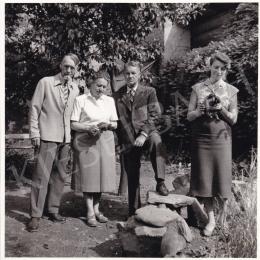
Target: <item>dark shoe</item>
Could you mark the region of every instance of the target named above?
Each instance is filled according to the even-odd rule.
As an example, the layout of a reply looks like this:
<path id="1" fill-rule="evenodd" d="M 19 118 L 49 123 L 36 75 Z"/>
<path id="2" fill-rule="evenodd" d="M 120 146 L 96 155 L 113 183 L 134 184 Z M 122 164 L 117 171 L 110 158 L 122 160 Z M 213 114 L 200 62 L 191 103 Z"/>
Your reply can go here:
<path id="1" fill-rule="evenodd" d="M 158 183 L 156 187 L 156 191 L 161 195 L 163 196 L 167 196 L 169 193 L 169 192 L 164 182 L 159 182 L 161 183 Z"/>
<path id="2" fill-rule="evenodd" d="M 36 217 L 32 217 L 30 221 L 27 226 L 27 230 L 30 232 L 37 232 L 39 228 L 39 226 L 40 218 Z"/>
<path id="3" fill-rule="evenodd" d="M 96 216 L 96 220 L 101 223 L 105 223 L 108 222 L 108 218 L 103 215 L 104 214 L 99 213 L 94 216 Z"/>
<path id="4" fill-rule="evenodd" d="M 49 220 L 53 221 L 54 222 L 60 223 L 64 223 L 66 222 L 66 218 L 64 217 L 63 217 L 57 213 L 49 213 Z"/>

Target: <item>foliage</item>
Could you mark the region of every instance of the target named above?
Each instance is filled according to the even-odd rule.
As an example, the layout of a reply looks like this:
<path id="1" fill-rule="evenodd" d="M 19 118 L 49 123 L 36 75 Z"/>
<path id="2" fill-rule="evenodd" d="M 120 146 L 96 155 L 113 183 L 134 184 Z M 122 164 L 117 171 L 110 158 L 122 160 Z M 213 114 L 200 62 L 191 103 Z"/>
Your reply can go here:
<path id="1" fill-rule="evenodd" d="M 181 26 L 185 27 L 189 26 L 190 22 L 196 19 L 198 15 L 201 15 L 206 10 L 205 8 L 206 4 L 200 3 L 177 3 L 174 5 L 167 3 L 169 4 L 162 4 L 161 6 L 162 10 L 166 11 L 165 12 L 163 16 L 168 18 L 175 23 Z"/>
<path id="2" fill-rule="evenodd" d="M 188 4 L 126 3 L 73 3 L 47 3 L 25 4 L 9 3 L 5 5 L 6 10 L 6 29 L 5 33 L 6 41 L 6 109 L 8 113 L 6 117 L 6 123 L 11 120 L 19 122 L 21 126 L 26 124 L 29 103 L 38 80 L 44 76 L 52 75 L 55 71 L 58 72 L 58 66 L 61 58 L 65 53 L 74 52 L 79 56 L 81 61 L 79 78 L 87 77 L 96 70 L 103 68 L 109 69 L 110 74 L 122 72 L 123 64 L 129 59 L 137 59 L 143 63 L 147 63 L 156 60 L 155 68 L 159 68 L 162 49 L 160 41 L 147 41 L 145 37 L 156 28 L 161 28 L 166 18 L 186 24 L 186 20 L 182 21 L 182 17 L 188 20 L 195 17 L 203 10 L 203 4 Z M 143 79 L 151 83 L 155 77 L 147 72 Z"/>
<path id="3" fill-rule="evenodd" d="M 257 91 L 258 53 L 258 9 L 257 4 L 248 3 L 238 4 L 238 6 L 234 13 L 233 19 L 223 29 L 223 34 L 227 36 L 224 41 L 210 42 L 207 46 L 193 49 L 184 56 L 178 60 L 169 62 L 162 71 L 160 81 L 161 89 L 167 89 L 168 99 L 165 104 L 167 113 L 171 118 L 172 126 L 166 139 L 169 146 L 173 146 L 181 137 L 188 146 L 189 140 L 189 135 L 188 124 L 186 120 L 188 99 L 191 91 L 191 86 L 207 77 L 209 73 L 208 57 L 217 50 L 225 53 L 233 60 L 232 69 L 227 76 L 227 81 L 235 86 L 239 89 L 239 117 L 238 122 L 234 128 L 233 133 L 235 141 L 239 140 L 239 151 L 250 148 L 252 144 L 256 146 L 257 126 Z M 176 104 L 177 98 L 179 103 Z M 238 142 L 234 142 L 235 146 Z"/>
<path id="4" fill-rule="evenodd" d="M 9 113 L 5 119 L 19 121 L 22 125 L 26 123 L 26 117 L 28 110 L 28 102 L 31 98 L 35 87 L 40 78 L 58 72 L 58 65 L 62 56 L 66 53 L 74 51 L 82 60 L 80 77 L 88 76 L 95 70 L 102 66 L 109 69 L 122 70 L 122 63 L 131 58 L 146 62 L 159 59 L 161 52 L 161 48 L 159 44 L 142 41 L 146 35 L 150 33 L 154 27 L 159 25 L 159 20 L 157 13 L 158 5 L 154 4 L 78 4 L 60 4 L 6 4 L 6 109 Z"/>

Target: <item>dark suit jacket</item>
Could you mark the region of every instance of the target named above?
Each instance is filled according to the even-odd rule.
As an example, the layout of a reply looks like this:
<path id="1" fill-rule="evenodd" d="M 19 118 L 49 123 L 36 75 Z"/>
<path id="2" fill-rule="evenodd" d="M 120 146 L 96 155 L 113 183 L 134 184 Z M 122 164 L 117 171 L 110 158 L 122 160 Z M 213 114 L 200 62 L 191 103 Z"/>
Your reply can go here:
<path id="1" fill-rule="evenodd" d="M 139 84 L 135 94 L 133 103 L 131 104 L 129 97 L 127 93 L 127 86 L 124 86 L 117 91 L 114 95 L 118 112 L 119 118 L 118 136 L 120 144 L 133 144 L 136 138 L 142 131 L 149 135 L 154 131 L 156 131 L 156 120 L 160 117 L 161 113 L 160 107 L 157 98 L 155 89 L 151 87 L 144 86 Z"/>

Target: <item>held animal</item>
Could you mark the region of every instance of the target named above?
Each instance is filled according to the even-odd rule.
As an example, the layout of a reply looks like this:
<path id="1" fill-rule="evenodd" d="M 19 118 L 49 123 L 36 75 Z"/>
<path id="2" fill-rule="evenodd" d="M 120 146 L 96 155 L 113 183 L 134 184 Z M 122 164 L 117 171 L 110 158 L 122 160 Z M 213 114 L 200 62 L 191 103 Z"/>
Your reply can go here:
<path id="1" fill-rule="evenodd" d="M 211 118 L 215 118 L 216 120 L 220 120 L 218 114 L 219 109 L 216 109 L 216 106 L 221 103 L 220 99 L 214 94 L 212 93 L 208 95 L 205 100 L 205 107 L 206 115 L 207 115 Z"/>

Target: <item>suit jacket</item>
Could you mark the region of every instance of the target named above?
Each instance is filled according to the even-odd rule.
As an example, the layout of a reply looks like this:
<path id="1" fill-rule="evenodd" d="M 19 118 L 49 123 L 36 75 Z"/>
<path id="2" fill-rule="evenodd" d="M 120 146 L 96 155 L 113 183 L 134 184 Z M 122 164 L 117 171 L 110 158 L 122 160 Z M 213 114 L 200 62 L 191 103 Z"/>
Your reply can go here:
<path id="1" fill-rule="evenodd" d="M 144 86 L 139 84 L 136 91 L 133 102 L 132 104 L 127 93 L 127 87 L 126 85 L 121 88 L 115 93 L 115 97 L 119 118 L 119 123 L 118 132 L 119 142 L 125 144 L 133 144 L 137 136 L 142 132 L 145 132 L 148 136 L 154 131 L 156 131 L 156 120 L 160 117 L 161 113 L 160 107 L 157 98 L 155 89 L 151 87 Z"/>
<path id="2" fill-rule="evenodd" d="M 54 76 L 42 78 L 38 83 L 31 102 L 29 117 L 30 137 L 32 138 L 36 137 L 40 137 L 42 140 L 56 142 L 64 142 L 69 143 L 71 139 L 70 119 L 73 107 L 74 100 L 79 93 L 78 87 L 76 83 L 72 82 L 69 87 L 69 94 L 67 102 L 65 104 L 61 91 L 61 75 L 60 73 Z"/>

